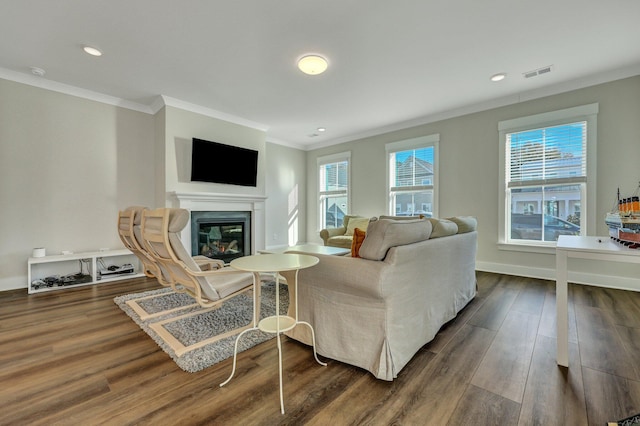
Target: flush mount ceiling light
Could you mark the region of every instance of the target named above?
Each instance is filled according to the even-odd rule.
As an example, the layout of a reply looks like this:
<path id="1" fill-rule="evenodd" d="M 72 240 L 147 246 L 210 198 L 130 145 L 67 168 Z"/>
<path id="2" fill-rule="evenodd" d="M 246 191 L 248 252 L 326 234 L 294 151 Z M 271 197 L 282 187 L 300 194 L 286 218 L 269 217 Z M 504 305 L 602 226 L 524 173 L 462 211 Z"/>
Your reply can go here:
<path id="1" fill-rule="evenodd" d="M 298 68 L 303 72 L 310 75 L 317 75 L 323 73 L 327 69 L 328 65 L 327 60 L 321 56 L 315 55 L 308 55 L 301 58 L 298 62 Z"/>
<path id="2" fill-rule="evenodd" d="M 93 56 L 101 56 L 102 54 L 102 52 L 96 48 L 94 47 L 88 46 L 84 46 L 83 49 L 85 52 Z"/>
<path id="3" fill-rule="evenodd" d="M 504 80 L 506 77 L 506 73 L 499 73 L 492 76 L 491 76 L 490 80 L 494 82 L 496 82 Z"/>

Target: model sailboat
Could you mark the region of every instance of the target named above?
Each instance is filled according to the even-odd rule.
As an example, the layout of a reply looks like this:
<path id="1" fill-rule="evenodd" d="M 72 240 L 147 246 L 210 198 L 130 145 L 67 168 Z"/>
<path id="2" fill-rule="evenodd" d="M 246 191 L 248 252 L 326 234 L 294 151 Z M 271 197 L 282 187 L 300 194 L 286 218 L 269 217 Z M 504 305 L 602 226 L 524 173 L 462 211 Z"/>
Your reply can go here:
<path id="1" fill-rule="evenodd" d="M 619 188 L 617 195 L 617 201 L 611 212 L 607 213 L 605 221 L 609 229 L 610 237 L 615 241 L 632 248 L 640 248 L 640 182 L 638 187 L 632 196 L 621 199 Z"/>

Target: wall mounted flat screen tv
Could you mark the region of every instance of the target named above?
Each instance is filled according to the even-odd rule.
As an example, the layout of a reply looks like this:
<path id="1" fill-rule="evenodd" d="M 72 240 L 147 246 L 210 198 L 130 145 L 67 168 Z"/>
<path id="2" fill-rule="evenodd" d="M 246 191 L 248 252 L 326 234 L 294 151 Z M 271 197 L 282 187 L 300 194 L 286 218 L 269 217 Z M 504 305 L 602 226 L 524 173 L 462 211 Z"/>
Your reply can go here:
<path id="1" fill-rule="evenodd" d="M 195 138 L 192 139 L 192 147 L 191 180 L 193 181 L 228 184 L 257 187 L 257 179 L 258 151 Z"/>

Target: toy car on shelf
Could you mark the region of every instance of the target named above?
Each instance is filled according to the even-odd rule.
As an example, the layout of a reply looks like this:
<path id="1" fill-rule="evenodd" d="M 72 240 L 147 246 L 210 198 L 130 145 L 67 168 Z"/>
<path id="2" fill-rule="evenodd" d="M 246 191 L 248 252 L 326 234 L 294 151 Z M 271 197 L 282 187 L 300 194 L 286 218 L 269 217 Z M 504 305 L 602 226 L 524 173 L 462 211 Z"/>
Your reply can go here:
<path id="1" fill-rule="evenodd" d="M 124 274 L 131 274 L 135 272 L 133 265 L 129 263 L 127 263 L 120 266 L 113 265 L 106 267 L 107 268 L 102 267 L 98 269 L 99 274 L 101 277 L 105 277 Z"/>

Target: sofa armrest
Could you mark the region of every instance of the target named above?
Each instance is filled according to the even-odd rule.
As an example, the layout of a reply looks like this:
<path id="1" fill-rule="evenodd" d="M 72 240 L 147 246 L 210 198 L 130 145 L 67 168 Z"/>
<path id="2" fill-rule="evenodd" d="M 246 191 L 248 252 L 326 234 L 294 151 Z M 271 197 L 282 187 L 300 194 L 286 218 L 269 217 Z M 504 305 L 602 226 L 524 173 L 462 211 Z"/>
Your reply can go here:
<path id="1" fill-rule="evenodd" d="M 330 228 L 322 229 L 320 232 L 320 236 L 323 240 L 325 246 L 328 245 L 328 239 L 335 236 L 343 235 L 347 232 L 345 227 L 339 227 L 337 228 Z"/>
<path id="2" fill-rule="evenodd" d="M 383 283 L 387 278 L 386 272 L 390 269 L 390 265 L 384 262 L 346 256 L 341 256 L 313 254 L 321 260 L 315 266 L 299 271 L 298 280 L 299 286 L 309 286 L 369 298 L 382 299 L 387 296 L 383 287 Z"/>

